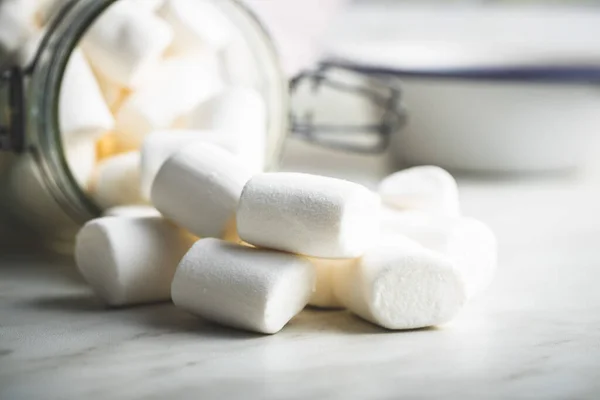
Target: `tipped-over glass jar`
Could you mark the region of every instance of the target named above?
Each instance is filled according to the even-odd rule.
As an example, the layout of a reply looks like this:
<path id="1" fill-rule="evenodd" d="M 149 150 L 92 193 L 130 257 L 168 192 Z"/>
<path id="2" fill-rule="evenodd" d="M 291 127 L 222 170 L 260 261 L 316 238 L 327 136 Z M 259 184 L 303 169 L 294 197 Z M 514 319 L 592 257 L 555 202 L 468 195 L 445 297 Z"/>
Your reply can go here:
<path id="1" fill-rule="evenodd" d="M 54 242 L 70 242 L 81 223 L 100 215 L 104 211 L 94 200 L 88 188 L 79 182 L 67 156 L 59 119 L 59 97 L 66 67 L 74 51 L 92 24 L 116 2 L 137 0 L 71 0 L 64 3 L 46 25 L 34 57 L 27 65 L 6 68 L 0 71 L 0 148 L 0 179 L 2 209 L 42 234 L 43 239 Z M 259 92 L 266 109 L 265 169 L 276 169 L 285 137 L 294 129 L 306 139 L 323 143 L 315 134 L 318 130 L 336 134 L 339 130 L 328 126 L 315 126 L 311 113 L 305 113 L 300 119 L 290 114 L 290 89 L 295 90 L 302 81 L 309 81 L 312 90 L 326 82 L 325 76 L 331 65 L 289 81 L 282 71 L 279 58 L 270 36 L 252 12 L 241 3 L 234 0 L 203 0 L 210 2 L 229 22 L 243 45 L 245 59 L 236 58 L 246 68 L 255 71 L 253 88 Z M 380 116 L 381 124 L 368 127 L 382 139 L 372 149 L 383 148 L 395 126 L 399 100 L 397 88 L 385 83 L 369 94 L 369 100 L 384 110 Z M 346 91 L 353 86 L 331 85 Z M 366 92 L 359 90 L 361 96 Z"/>

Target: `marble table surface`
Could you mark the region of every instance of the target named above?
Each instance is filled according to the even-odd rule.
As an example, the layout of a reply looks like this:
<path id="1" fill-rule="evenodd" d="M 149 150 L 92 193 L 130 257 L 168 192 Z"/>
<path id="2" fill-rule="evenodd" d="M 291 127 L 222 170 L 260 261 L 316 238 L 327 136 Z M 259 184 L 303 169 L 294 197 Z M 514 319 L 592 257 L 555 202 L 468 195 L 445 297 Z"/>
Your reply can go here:
<path id="1" fill-rule="evenodd" d="M 15 251 L 2 254 L 0 262 L 0 399 L 172 399 L 181 398 L 218 399 L 442 399 L 600 399 L 600 175 L 594 173 L 534 179 L 459 179 L 463 212 L 488 222 L 497 233 L 500 244 L 500 259 L 497 277 L 487 294 L 468 305 L 454 322 L 440 328 L 401 332 L 387 332 L 342 311 L 305 310 L 277 335 L 263 336 L 223 328 L 194 317 L 167 304 L 108 310 L 102 307 L 77 274 L 69 257 L 52 257 Z M 301 158 L 288 158 L 285 168 L 328 172 L 373 185 L 387 170 L 387 164 L 379 159 L 357 156 L 346 158 L 325 152 L 313 158 L 310 168 Z"/>

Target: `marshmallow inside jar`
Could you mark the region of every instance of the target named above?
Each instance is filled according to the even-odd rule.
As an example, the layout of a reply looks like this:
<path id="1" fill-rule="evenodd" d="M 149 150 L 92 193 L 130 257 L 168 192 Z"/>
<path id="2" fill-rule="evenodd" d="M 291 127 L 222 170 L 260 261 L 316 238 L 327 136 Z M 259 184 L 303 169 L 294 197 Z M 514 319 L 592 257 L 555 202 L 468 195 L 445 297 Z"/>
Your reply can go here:
<path id="1" fill-rule="evenodd" d="M 164 0 L 156 1 L 118 0 L 108 6 L 94 3 L 74 5 L 70 13 L 85 12 L 88 21 L 79 25 L 80 30 L 63 56 L 64 68 L 60 71 L 55 109 L 55 132 L 46 136 L 53 138 L 50 148 L 59 171 L 48 170 L 49 175 L 61 174 L 60 180 L 49 177 L 60 186 L 52 195 L 59 198 L 65 190 L 70 202 L 65 208 L 77 208 L 78 223 L 101 215 L 114 207 L 150 207 L 149 189 L 156 174 L 164 162 L 174 153 L 197 142 L 213 144 L 230 153 L 250 170 L 257 173 L 269 168 L 278 158 L 287 124 L 287 83 L 281 71 L 270 39 L 250 13 L 235 1 L 207 0 Z M 38 17 L 41 32 L 46 32 L 51 18 Z M 57 9 L 63 2 L 52 1 Z M 31 43 L 40 42 L 33 36 Z"/>
<path id="2" fill-rule="evenodd" d="M 28 66 L 31 76 L 25 83 L 25 128 L 23 153 L 14 157 L 18 162 L 7 166 L 6 192 L 11 194 L 7 208 L 23 223 L 34 228 L 43 244 L 70 251 L 77 231 L 87 221 L 105 214 L 123 216 L 155 214 L 148 197 L 149 188 L 162 162 L 177 151 L 198 141 L 217 145 L 238 159 L 248 161 L 256 172 L 271 167 L 278 158 L 287 129 L 288 84 L 271 39 L 253 14 L 240 2 L 233 0 L 121 0 L 110 1 L 9 0 L 0 2 L 0 59 L 6 50 L 13 61 Z M 169 147 L 147 157 L 142 148 L 147 137 L 161 132 L 172 135 Z M 227 237 L 237 237 L 235 226 L 231 223 L 226 226 Z M 212 104 L 222 117 L 212 117 Z M 187 7 L 204 12 L 181 12 Z M 206 116 L 205 127 L 199 127 Z"/>

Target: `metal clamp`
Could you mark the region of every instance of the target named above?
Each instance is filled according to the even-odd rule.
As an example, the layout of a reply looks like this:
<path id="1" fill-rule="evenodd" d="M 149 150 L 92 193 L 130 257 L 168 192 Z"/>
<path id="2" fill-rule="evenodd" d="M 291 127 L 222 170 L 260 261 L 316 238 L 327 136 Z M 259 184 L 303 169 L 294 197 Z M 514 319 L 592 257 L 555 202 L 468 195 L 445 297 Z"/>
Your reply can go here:
<path id="1" fill-rule="evenodd" d="M 24 137 L 25 115 L 23 73 L 20 67 L 10 67 L 0 71 L 0 151 L 22 152 L 24 146 Z"/>
<path id="2" fill-rule="evenodd" d="M 401 90 L 398 80 L 393 77 L 387 77 L 365 72 L 355 69 L 350 66 L 324 61 L 315 70 L 302 73 L 291 80 L 290 85 L 290 90 L 293 96 L 297 92 L 299 87 L 304 84 L 310 85 L 311 94 L 316 97 L 322 89 L 327 88 L 349 95 L 361 97 L 380 110 L 379 119 L 371 124 L 355 125 L 341 124 L 320 124 L 316 122 L 314 109 L 310 109 L 301 115 L 291 112 L 291 128 L 292 134 L 304 140 L 318 145 L 340 150 L 361 153 L 380 153 L 388 147 L 392 133 L 397 131 L 404 125 L 406 113 L 401 104 Z M 334 77 L 335 73 L 340 71 L 347 73 L 351 73 L 362 79 L 365 83 L 349 83 Z M 367 136 L 375 139 L 366 144 L 357 144 L 354 139 L 359 135 Z"/>
<path id="3" fill-rule="evenodd" d="M 42 55 L 44 49 L 45 49 L 50 38 L 50 34 L 58 27 L 64 17 L 76 4 L 78 0 L 70 0 L 60 7 L 60 8 L 48 23 L 48 27 L 40 42 L 32 60 L 29 64 L 23 67 L 17 66 L 9 66 L 5 68 L 0 68 L 0 151 L 22 152 L 25 146 L 25 135 L 26 121 L 24 83 L 25 77 L 31 76 Z"/>

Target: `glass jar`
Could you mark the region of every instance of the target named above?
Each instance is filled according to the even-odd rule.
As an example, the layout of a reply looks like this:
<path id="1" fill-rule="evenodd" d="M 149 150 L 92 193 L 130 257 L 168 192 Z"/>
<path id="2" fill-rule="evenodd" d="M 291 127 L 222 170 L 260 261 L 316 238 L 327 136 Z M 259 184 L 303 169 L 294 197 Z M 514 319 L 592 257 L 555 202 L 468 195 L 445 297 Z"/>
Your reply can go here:
<path id="1" fill-rule="evenodd" d="M 62 77 L 71 53 L 94 20 L 117 0 L 75 0 L 67 3 L 49 24 L 32 63 L 25 68 L 12 67 L 3 71 L 0 83 L 0 150 L 9 150 L 18 155 L 0 152 L 0 183 L 2 208 L 40 233 L 45 241 L 70 243 L 78 227 L 88 220 L 101 215 L 102 211 L 91 199 L 86 190 L 78 184 L 66 158 L 58 120 L 58 101 Z M 237 0 L 212 0 L 213 4 L 231 21 L 245 41 L 258 76 L 258 88 L 266 105 L 268 118 L 265 169 L 276 169 L 285 137 L 291 130 L 290 121 L 299 127 L 297 131 L 306 139 L 316 141 L 314 120 L 290 118 L 290 85 L 280 66 L 280 61 L 270 36 L 250 10 Z M 312 74 L 306 74 L 292 81 L 291 88 L 297 87 L 300 81 L 312 78 L 312 88 L 325 81 L 323 68 Z M 397 109 L 397 89 L 392 89 L 391 103 L 385 103 L 388 108 Z M 386 126 L 376 129 L 376 133 L 388 133 L 395 128 Z"/>
<path id="2" fill-rule="evenodd" d="M 116 0 L 81 0 L 66 4 L 50 24 L 37 52 L 36 60 L 24 73 L 25 89 L 23 99 L 4 99 L 23 104 L 23 128 L 16 114 L 5 125 L 9 127 L 5 135 L 13 132 L 11 149 L 20 152 L 19 156 L 3 168 L 3 200 L 12 212 L 45 235 L 61 238 L 71 238 L 74 230 L 84 222 L 101 214 L 102 210 L 91 200 L 84 189 L 77 183 L 66 159 L 58 121 L 58 100 L 62 77 L 71 53 L 92 22 Z M 258 88 L 267 107 L 267 144 L 265 165 L 271 170 L 277 164 L 288 122 L 288 83 L 280 68 L 278 56 L 267 33 L 251 12 L 239 3 L 231 0 L 212 1 L 232 22 L 244 37 L 258 73 Z M 5 90 L 20 91 L 14 84 L 21 79 L 19 70 L 13 67 L 11 77 L 6 77 Z M 2 154 L 0 163 L 8 163 L 6 154 Z"/>

